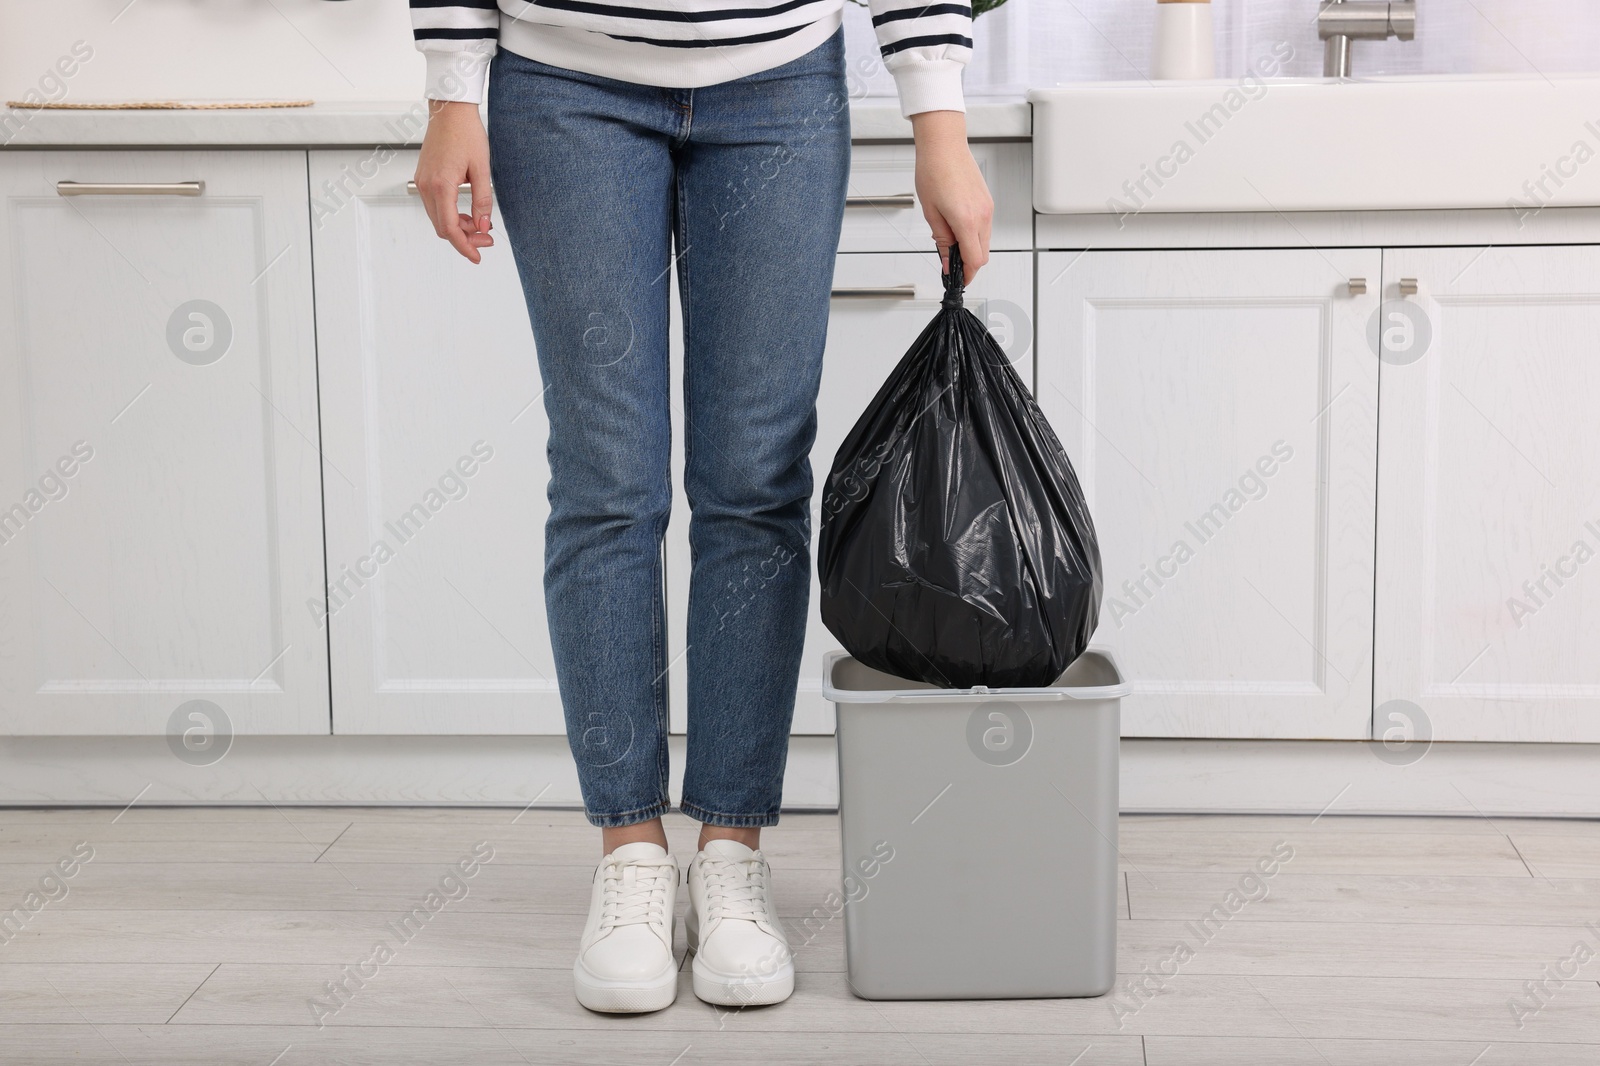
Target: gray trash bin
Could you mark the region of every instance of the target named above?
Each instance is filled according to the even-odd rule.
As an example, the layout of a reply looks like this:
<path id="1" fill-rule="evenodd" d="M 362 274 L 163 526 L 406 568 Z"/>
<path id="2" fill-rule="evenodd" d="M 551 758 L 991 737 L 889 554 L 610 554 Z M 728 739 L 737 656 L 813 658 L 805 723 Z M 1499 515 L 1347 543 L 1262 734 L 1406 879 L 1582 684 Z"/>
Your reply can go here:
<path id="1" fill-rule="evenodd" d="M 1110 991 L 1114 981 L 1118 889 L 1117 838 L 1120 699 L 1129 690 L 1110 652 L 1091 647 L 1050 688 L 948 690 L 874 671 L 838 650 L 824 657 L 824 695 L 836 704 L 848 977 L 855 994 L 868 999 L 953 999 L 1097 996 Z"/>

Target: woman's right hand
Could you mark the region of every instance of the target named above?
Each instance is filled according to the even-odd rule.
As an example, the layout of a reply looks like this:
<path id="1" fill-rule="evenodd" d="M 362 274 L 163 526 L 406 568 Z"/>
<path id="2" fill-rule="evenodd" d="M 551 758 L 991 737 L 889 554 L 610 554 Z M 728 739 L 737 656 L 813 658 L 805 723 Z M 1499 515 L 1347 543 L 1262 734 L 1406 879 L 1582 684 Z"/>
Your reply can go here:
<path id="1" fill-rule="evenodd" d="M 493 246 L 491 213 L 493 201 L 490 177 L 488 140 L 476 103 L 429 100 L 430 119 L 422 145 L 418 167 L 414 179 L 428 215 L 438 235 L 448 241 L 463 256 L 475 264 L 481 261 L 480 249 Z M 471 184 L 471 215 L 459 213 L 459 188 L 464 183 Z"/>

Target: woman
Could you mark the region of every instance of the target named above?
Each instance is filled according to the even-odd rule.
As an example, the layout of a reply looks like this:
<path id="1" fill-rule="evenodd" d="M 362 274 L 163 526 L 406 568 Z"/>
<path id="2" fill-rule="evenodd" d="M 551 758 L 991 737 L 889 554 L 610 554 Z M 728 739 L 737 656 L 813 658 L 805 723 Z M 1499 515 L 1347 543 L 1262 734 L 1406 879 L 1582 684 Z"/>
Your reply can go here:
<path id="1" fill-rule="evenodd" d="M 661 545 L 670 509 L 669 270 L 677 270 L 686 345 L 682 405 L 693 564 L 687 633 L 688 745 L 681 809 L 703 825 L 687 880 L 691 901 L 686 922 L 696 996 L 715 1005 L 775 1004 L 792 993 L 794 972 L 759 845 L 760 828 L 776 824 L 809 594 L 810 452 L 833 269 L 849 172 L 849 127 L 839 0 L 498 0 L 410 0 L 418 46 L 426 53 L 431 117 L 415 177 L 437 233 L 474 264 L 491 245 L 491 173 L 532 318 L 550 427 L 545 589 L 558 681 L 588 818 L 602 830 L 602 856 L 574 971 L 577 999 L 591 1010 L 625 1012 L 664 1009 L 676 996 L 672 925 L 678 874 L 660 819 L 670 809 Z M 969 277 L 987 260 L 991 200 L 966 141 L 960 75 L 970 51 L 970 9 L 963 1 L 871 0 L 882 54 L 915 130 L 917 191 L 941 254 L 959 240 Z M 458 185 L 471 183 L 471 215 L 459 214 Z M 488 80 L 488 132 L 478 112 Z"/>

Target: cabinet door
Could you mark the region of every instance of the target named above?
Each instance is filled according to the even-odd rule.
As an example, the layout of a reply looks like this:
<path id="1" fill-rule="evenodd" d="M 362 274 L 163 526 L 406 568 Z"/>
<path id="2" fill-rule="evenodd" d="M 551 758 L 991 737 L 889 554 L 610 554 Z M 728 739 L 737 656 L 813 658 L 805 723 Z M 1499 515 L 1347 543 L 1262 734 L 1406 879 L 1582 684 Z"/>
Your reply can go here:
<path id="1" fill-rule="evenodd" d="M 6 221 L 0 259 L 0 493 L 0 731 L 13 734 L 160 734 L 164 732 L 326 733 L 329 728 L 325 641 L 304 601 L 322 577 L 318 427 L 304 154 L 299 152 L 36 152 L 0 155 L 0 189 Z M 101 183 L 96 195 L 65 196 L 58 182 Z M 153 186 L 131 196 L 129 182 Z"/>
<path id="2" fill-rule="evenodd" d="M 504 235 L 475 267 L 436 236 L 419 198 L 407 192 L 417 153 L 401 152 L 383 164 L 369 152 L 311 152 L 320 375 L 325 436 L 328 608 L 335 733 L 527 734 L 564 732 L 542 594 L 543 540 L 547 512 L 546 422 L 533 340 L 517 273 Z"/>
<path id="3" fill-rule="evenodd" d="M 821 488 L 838 448 L 885 379 L 938 310 L 942 294 L 939 261 L 934 253 L 845 253 L 836 258 L 834 290 L 818 405 L 818 433 L 810 456 L 815 484 Z M 1032 322 L 1032 254 L 1024 252 L 996 252 L 967 292 L 966 306 L 988 323 L 1025 382 L 1033 383 Z M 815 491 L 812 500 L 812 544 L 810 608 L 792 731 L 797 734 L 832 734 L 835 710 L 821 695 L 823 654 L 840 646 L 820 620 L 814 547 L 821 520 L 821 492 Z M 682 496 L 681 446 L 675 458 L 675 512 L 668 537 L 669 648 L 676 655 L 684 649 L 689 576 L 688 507 Z M 680 659 L 673 668 L 671 720 L 673 731 L 683 732 L 687 722 L 687 689 Z M 675 364 L 675 389 L 681 388 L 680 366 Z"/>
<path id="4" fill-rule="evenodd" d="M 1376 676 L 1377 731 L 1429 728 L 1435 739 L 1470 741 L 1600 741 L 1600 421 L 1600 364 L 1593 355 L 1600 328 L 1600 249 L 1585 246 L 1384 251 L 1384 280 L 1394 327 L 1410 330 L 1411 349 L 1387 355 L 1382 370 Z M 1415 279 L 1419 291 L 1405 298 L 1398 292 L 1401 278 Z"/>
<path id="5" fill-rule="evenodd" d="M 1367 320 L 1377 307 L 1378 251 L 1342 249 L 1049 253 L 1039 263 L 1039 396 L 1085 484 L 1103 555 L 1105 593 L 1097 641 L 1113 648 L 1134 689 L 1123 705 L 1123 733 L 1133 736 L 1360 738 L 1368 736 L 1370 712 L 1377 358 L 1363 339 Z M 1352 296 L 1349 278 L 1366 278 L 1368 293 Z"/>

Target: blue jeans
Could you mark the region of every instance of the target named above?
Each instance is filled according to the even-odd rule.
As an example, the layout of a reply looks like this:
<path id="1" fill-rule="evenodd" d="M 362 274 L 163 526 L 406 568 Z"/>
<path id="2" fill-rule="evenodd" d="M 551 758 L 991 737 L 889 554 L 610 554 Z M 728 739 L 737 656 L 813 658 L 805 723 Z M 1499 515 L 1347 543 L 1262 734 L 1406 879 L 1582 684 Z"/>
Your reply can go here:
<path id="1" fill-rule="evenodd" d="M 601 827 L 638 823 L 669 811 L 667 670 L 688 670 L 688 746 L 681 809 L 700 821 L 721 826 L 765 826 L 777 822 L 810 588 L 810 446 L 849 165 L 848 104 L 841 33 L 791 64 L 692 91 L 637 85 L 541 64 L 502 49 L 493 61 L 489 98 L 492 177 L 533 323 L 549 421 L 550 515 L 546 530 L 545 595 L 561 697 L 588 818 Z M 662 546 L 671 508 L 668 322 L 669 272 L 677 268 L 686 351 L 682 403 L 692 562 L 686 651 L 677 663 L 665 640 Z"/>

